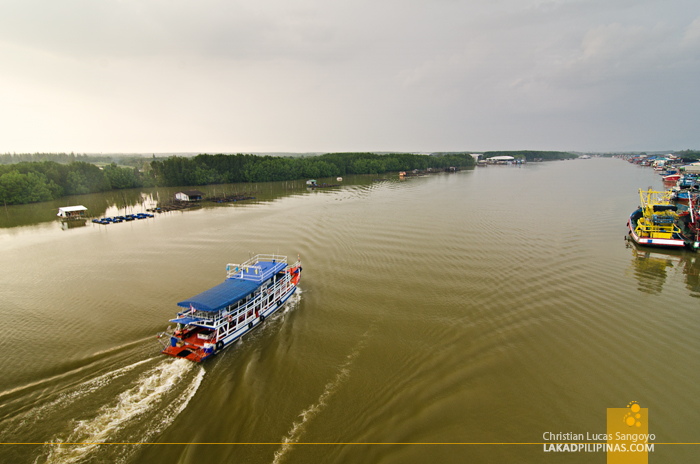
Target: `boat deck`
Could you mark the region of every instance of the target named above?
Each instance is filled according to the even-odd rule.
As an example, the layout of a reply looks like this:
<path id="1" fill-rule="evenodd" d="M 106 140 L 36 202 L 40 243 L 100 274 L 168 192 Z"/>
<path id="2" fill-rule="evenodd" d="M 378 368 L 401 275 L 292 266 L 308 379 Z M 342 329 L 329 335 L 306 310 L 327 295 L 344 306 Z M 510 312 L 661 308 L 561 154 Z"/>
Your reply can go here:
<path id="1" fill-rule="evenodd" d="M 198 335 L 207 330 L 205 329 L 196 329 L 183 336 L 179 336 L 182 341 L 178 346 L 169 346 L 163 350 L 163 353 L 175 357 L 183 357 L 190 360 L 199 362 L 209 355 L 201 350 L 199 349 L 203 348 L 205 343 L 215 343 L 213 336 L 209 339 L 200 338 Z"/>
<path id="2" fill-rule="evenodd" d="M 189 348 L 186 346 L 178 347 L 174 347 L 170 346 L 165 349 L 161 352 L 164 354 L 175 357 L 188 359 L 188 360 L 196 362 L 200 362 L 207 357 L 211 355 L 203 352 L 202 350 L 193 350 L 191 346 Z"/>
<path id="3" fill-rule="evenodd" d="M 211 339 L 203 339 L 198 337 L 197 334 L 193 335 L 183 339 L 183 341 L 187 344 L 194 345 L 198 347 L 203 347 L 205 343 L 215 343 L 214 338 L 213 336 Z"/>
<path id="4" fill-rule="evenodd" d="M 197 329 L 190 331 L 184 336 L 181 335 L 180 338 L 185 344 L 194 345 L 198 347 L 203 347 L 205 343 L 216 343 L 215 337 L 212 332 L 210 338 L 201 338 L 199 335 L 207 332 L 207 329 L 198 328 Z"/>

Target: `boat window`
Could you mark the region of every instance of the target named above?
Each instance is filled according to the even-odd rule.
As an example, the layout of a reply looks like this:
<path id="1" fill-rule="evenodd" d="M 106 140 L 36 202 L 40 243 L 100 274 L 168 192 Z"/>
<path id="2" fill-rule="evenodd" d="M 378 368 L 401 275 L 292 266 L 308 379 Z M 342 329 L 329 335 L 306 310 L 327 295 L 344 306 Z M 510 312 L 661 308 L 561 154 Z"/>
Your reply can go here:
<path id="1" fill-rule="evenodd" d="M 247 317 L 250 317 L 252 315 L 253 311 L 251 309 L 249 312 L 248 310 Z"/>
<path id="2" fill-rule="evenodd" d="M 238 323 L 242 323 L 244 321 L 245 317 L 246 316 L 242 315 L 238 318 Z"/>

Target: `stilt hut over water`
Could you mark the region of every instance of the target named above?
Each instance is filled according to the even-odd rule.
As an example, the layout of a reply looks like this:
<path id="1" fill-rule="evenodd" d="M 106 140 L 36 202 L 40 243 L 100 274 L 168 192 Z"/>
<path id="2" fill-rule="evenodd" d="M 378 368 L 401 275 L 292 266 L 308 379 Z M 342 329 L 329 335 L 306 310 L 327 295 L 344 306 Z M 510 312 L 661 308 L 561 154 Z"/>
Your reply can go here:
<path id="1" fill-rule="evenodd" d="M 63 219 L 81 219 L 85 217 L 85 212 L 88 209 L 82 205 L 75 206 L 59 207 L 57 216 Z"/>
<path id="2" fill-rule="evenodd" d="M 204 193 L 200 191 L 196 190 L 186 190 L 184 191 L 176 192 L 175 196 L 176 200 L 184 201 L 189 202 L 202 200 Z"/>

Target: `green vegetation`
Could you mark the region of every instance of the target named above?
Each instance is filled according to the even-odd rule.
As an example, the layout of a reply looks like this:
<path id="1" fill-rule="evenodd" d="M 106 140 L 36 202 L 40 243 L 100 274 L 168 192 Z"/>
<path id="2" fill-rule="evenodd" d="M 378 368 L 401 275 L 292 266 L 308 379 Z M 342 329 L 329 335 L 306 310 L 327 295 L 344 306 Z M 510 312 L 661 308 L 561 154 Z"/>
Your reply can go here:
<path id="1" fill-rule="evenodd" d="M 688 149 L 689 150 L 684 150 L 676 152 L 674 152 L 674 154 L 683 158 L 687 158 L 691 159 L 700 160 L 700 151 Z"/>
<path id="2" fill-rule="evenodd" d="M 393 171 L 434 168 L 443 168 L 451 166 L 474 166 L 474 161 L 470 155 L 455 155 L 435 156 L 408 154 L 393 154 L 379 155 L 371 153 L 331 153 L 319 156 L 300 158 L 288 158 L 268 156 L 239 155 L 199 155 L 193 158 L 172 157 L 162 161 L 153 161 L 151 165 L 157 184 L 165 186 L 181 186 L 226 183 L 280 181 L 297 179 L 341 176 L 349 174 L 377 174 Z"/>
<path id="3" fill-rule="evenodd" d="M 163 186 L 183 186 L 246 182 L 260 182 L 341 176 L 348 174 L 378 174 L 393 171 L 434 168 L 445 168 L 451 166 L 467 167 L 474 165 L 473 157 L 466 154 L 435 156 L 409 154 L 333 153 L 320 156 L 295 158 L 247 155 L 210 155 L 204 154 L 191 158 L 174 156 L 166 159 L 153 159 L 134 157 L 125 159 L 134 169 L 120 167 L 114 161 L 102 168 L 84 161 L 73 161 L 68 164 L 61 164 L 54 161 L 28 162 L 0 165 L 0 199 L 7 204 L 20 204 L 51 200 L 64 196 L 140 187 Z"/>
<path id="4" fill-rule="evenodd" d="M 484 158 L 488 158 L 496 156 L 512 156 L 515 158 L 523 158 L 528 161 L 532 161 L 537 158 L 544 160 L 555 160 L 571 158 L 576 158 L 579 156 L 570 152 L 547 151 L 538 151 L 523 150 L 519 151 L 493 151 L 484 153 Z"/>
<path id="5" fill-rule="evenodd" d="M 60 164 L 53 161 L 25 162 L 9 165 L 0 165 L 0 199 L 6 204 L 20 204 L 51 200 L 66 195 L 74 195 L 99 192 L 115 189 L 131 188 L 154 185 L 152 177 L 141 174 L 138 170 L 118 167 L 115 163 L 105 166 L 103 170 L 93 164 L 80 161 L 76 161 L 69 164 Z"/>

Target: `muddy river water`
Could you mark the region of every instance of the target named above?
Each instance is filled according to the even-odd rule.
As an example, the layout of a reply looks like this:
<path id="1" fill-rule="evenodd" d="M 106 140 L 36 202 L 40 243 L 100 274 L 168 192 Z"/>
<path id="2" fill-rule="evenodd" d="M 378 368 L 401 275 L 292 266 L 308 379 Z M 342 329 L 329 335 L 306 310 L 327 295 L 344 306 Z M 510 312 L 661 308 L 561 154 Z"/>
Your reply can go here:
<path id="1" fill-rule="evenodd" d="M 347 177 L 338 188 L 310 190 L 302 182 L 199 187 L 209 193 L 248 191 L 255 200 L 162 214 L 150 219 L 110 225 L 63 228 L 56 218 L 56 207 L 82 203 L 95 215 L 142 211 L 178 189 L 118 192 L 69 198 L 50 203 L 0 209 L 0 442 L 49 443 L 0 445 L 1 462 L 296 463 L 403 463 L 606 462 L 604 453 L 544 455 L 541 445 L 470 445 L 461 443 L 541 443 L 545 432 L 605 433 L 606 410 L 636 401 L 649 410 L 649 429 L 659 442 L 700 442 L 697 414 L 700 409 L 700 254 L 637 249 L 624 241 L 627 217 L 639 204 L 638 188 L 662 187 L 658 174 L 617 159 L 594 159 L 492 167 L 400 180 L 395 175 Z M 251 253 L 278 253 L 302 258 L 303 272 L 299 293 L 278 314 L 241 341 L 202 365 L 161 356 L 155 334 L 166 328 L 181 301 L 223 281 L 227 263 L 245 261 Z M 689 462 L 698 448 L 682 445 L 658 445 L 653 454 L 655 462 Z"/>

